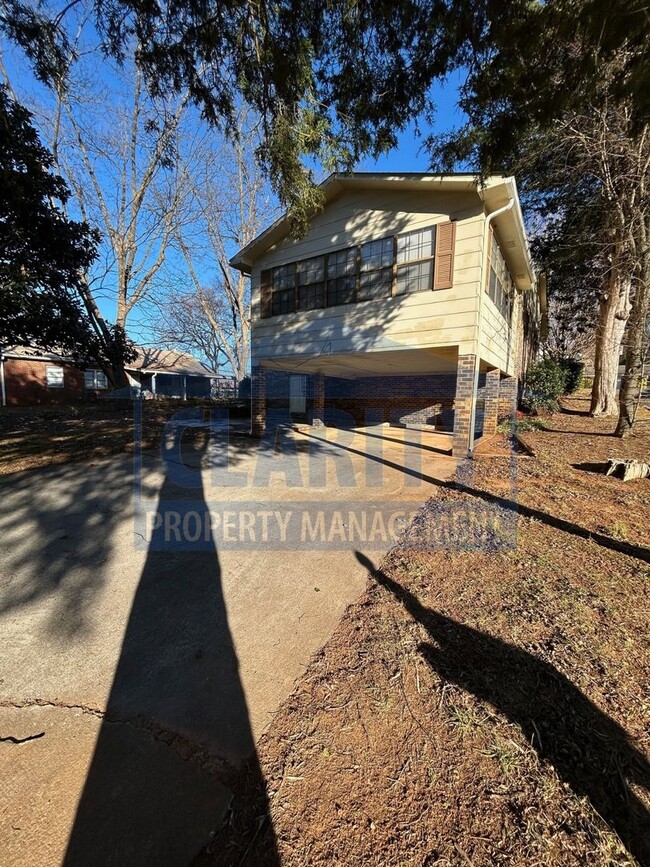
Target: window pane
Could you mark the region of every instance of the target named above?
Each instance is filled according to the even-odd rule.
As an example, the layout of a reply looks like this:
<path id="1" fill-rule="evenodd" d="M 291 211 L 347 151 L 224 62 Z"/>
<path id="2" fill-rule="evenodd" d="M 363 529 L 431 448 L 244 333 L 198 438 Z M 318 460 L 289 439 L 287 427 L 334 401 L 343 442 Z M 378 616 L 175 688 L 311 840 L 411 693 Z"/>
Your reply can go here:
<path id="1" fill-rule="evenodd" d="M 90 389 L 95 388 L 95 370 L 86 370 L 84 373 L 84 384 L 85 388 Z"/>
<path id="2" fill-rule="evenodd" d="M 393 259 L 393 237 L 365 243 L 360 247 L 361 263 L 361 271 L 368 271 L 392 265 Z"/>
<path id="3" fill-rule="evenodd" d="M 108 386 L 108 381 L 106 375 L 101 371 L 96 371 L 96 387 L 99 389 L 106 389 Z"/>
<path id="4" fill-rule="evenodd" d="M 327 300 L 328 306 L 332 306 L 354 302 L 355 298 L 356 281 L 355 277 L 343 277 L 333 280 L 328 280 L 327 287 Z"/>
<path id="5" fill-rule="evenodd" d="M 64 373 L 63 368 L 57 367 L 48 367 L 46 369 L 46 386 L 52 388 L 62 388 L 64 384 Z"/>
<path id="6" fill-rule="evenodd" d="M 397 273 L 396 294 L 402 294 L 432 289 L 433 268 L 433 260 L 398 267 Z"/>
<path id="7" fill-rule="evenodd" d="M 280 290 L 295 287 L 296 269 L 295 262 L 290 264 L 273 268 L 271 273 L 272 285 L 273 290 Z"/>
<path id="8" fill-rule="evenodd" d="M 272 315 L 277 315 L 295 312 L 295 288 L 273 290 L 272 303 Z"/>
<path id="9" fill-rule="evenodd" d="M 298 262 L 296 267 L 297 273 L 297 279 L 298 285 L 305 285 L 322 282 L 324 279 L 324 257 L 321 256 Z"/>
<path id="10" fill-rule="evenodd" d="M 435 248 L 435 226 L 401 235 L 397 236 L 397 262 L 400 263 L 433 257 Z"/>
<path id="11" fill-rule="evenodd" d="M 327 258 L 327 274 L 328 278 L 334 278 L 350 276 L 351 277 L 356 274 L 356 251 L 353 247 L 345 250 L 340 251 L 329 254 Z"/>
<path id="12" fill-rule="evenodd" d="M 358 298 L 359 301 L 389 297 L 391 293 L 392 277 L 392 267 L 361 274 Z"/>
<path id="13" fill-rule="evenodd" d="M 298 310 L 309 310 L 323 308 L 325 305 L 325 284 L 322 282 L 299 287 L 298 294 Z"/>
<path id="14" fill-rule="evenodd" d="M 490 273 L 489 290 L 489 296 L 496 304 L 497 288 L 497 276 L 494 267 L 491 267 Z"/>

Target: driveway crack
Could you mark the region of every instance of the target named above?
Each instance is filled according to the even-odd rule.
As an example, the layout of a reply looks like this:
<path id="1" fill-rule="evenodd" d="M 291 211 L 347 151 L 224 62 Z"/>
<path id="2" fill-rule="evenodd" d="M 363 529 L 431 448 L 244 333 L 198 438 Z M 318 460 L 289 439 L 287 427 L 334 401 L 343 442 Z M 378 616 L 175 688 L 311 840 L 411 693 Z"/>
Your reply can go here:
<path id="1" fill-rule="evenodd" d="M 207 773 L 216 777 L 227 786 L 239 774 L 239 768 L 223 757 L 211 751 L 204 745 L 198 744 L 176 731 L 165 728 L 152 720 L 141 716 L 126 718 L 86 705 L 40 698 L 34 698 L 27 700 L 0 700 L 0 708 L 23 709 L 33 707 L 48 707 L 66 710 L 80 711 L 84 714 L 92 715 L 101 720 L 103 724 L 125 725 L 146 733 L 155 740 L 161 742 L 174 751 L 181 760 L 191 762 Z M 43 736 L 35 735 L 28 739 Z"/>
<path id="2" fill-rule="evenodd" d="M 41 738 L 45 736 L 45 732 L 43 731 L 38 733 L 37 733 L 20 738 L 11 735 L 7 736 L 0 736 L 0 742 L 8 742 L 19 745 L 31 741 Z"/>

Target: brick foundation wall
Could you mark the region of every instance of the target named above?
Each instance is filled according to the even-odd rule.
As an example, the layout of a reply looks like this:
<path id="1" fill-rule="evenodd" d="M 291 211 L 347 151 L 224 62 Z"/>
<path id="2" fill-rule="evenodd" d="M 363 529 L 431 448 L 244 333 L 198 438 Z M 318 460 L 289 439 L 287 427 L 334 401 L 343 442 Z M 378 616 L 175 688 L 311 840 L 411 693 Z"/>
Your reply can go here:
<path id="1" fill-rule="evenodd" d="M 394 424 L 431 424 L 442 430 L 452 431 L 453 425 L 453 409 L 456 386 L 456 373 L 442 374 L 403 376 L 362 377 L 354 380 L 333 377 L 323 377 L 325 420 L 334 424 L 359 426 L 388 422 Z M 289 372 L 266 370 L 267 408 L 289 408 Z M 307 418 L 319 418 L 319 395 L 318 374 L 306 376 Z"/>
<path id="2" fill-rule="evenodd" d="M 40 361 L 32 359 L 17 359 L 9 358 L 4 363 L 5 383 L 7 406 L 22 406 L 71 403 L 83 401 L 85 395 L 83 371 L 72 366 L 51 361 Z M 64 368 L 64 388 L 47 388 L 46 371 L 47 366 Z"/>
<path id="3" fill-rule="evenodd" d="M 354 380 L 343 380 L 327 377 L 325 381 L 326 392 L 325 399 L 326 410 L 337 410 L 350 416 L 355 425 L 376 424 L 387 422 L 393 424 L 431 424 L 442 430 L 451 430 L 453 425 L 453 407 L 457 377 L 453 374 L 400 376 L 365 377 Z"/>

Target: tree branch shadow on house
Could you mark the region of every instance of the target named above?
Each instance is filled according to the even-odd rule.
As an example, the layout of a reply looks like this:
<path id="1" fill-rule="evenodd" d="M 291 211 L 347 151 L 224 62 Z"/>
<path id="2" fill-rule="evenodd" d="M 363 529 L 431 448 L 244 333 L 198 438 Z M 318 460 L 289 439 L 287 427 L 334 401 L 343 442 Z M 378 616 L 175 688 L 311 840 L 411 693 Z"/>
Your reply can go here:
<path id="1" fill-rule="evenodd" d="M 209 520 L 200 469 L 209 438 L 205 431 L 191 431 L 189 443 L 179 425 L 168 427 L 162 449 L 165 475 L 159 494 L 156 523 L 129 618 L 106 709 L 68 843 L 64 867 L 155 864 L 161 867 L 186 867 L 209 842 L 226 813 L 231 796 L 227 788 L 244 767 L 255 778 L 260 815 L 267 816 L 266 789 L 255 750 L 249 715 L 225 605 L 219 556 Z M 271 865 L 275 863 L 273 828 L 265 830 Z M 233 863 L 239 863 L 245 846 L 233 853 Z M 181 528 L 180 535 L 170 528 Z"/>
<path id="2" fill-rule="evenodd" d="M 650 790 L 650 764 L 619 725 L 595 706 L 577 687 L 552 665 L 515 646 L 465 625 L 424 606 L 414 595 L 379 569 L 363 554 L 356 552 L 357 560 L 368 572 L 370 578 L 389 592 L 425 630 L 432 643 L 422 642 L 418 649 L 423 658 L 444 680 L 452 682 L 481 700 L 489 703 L 520 728 L 527 741 L 533 745 L 541 760 L 552 765 L 560 778 L 579 796 L 587 797 L 595 810 L 616 833 L 641 865 L 650 865 L 650 812 L 628 783 Z"/>

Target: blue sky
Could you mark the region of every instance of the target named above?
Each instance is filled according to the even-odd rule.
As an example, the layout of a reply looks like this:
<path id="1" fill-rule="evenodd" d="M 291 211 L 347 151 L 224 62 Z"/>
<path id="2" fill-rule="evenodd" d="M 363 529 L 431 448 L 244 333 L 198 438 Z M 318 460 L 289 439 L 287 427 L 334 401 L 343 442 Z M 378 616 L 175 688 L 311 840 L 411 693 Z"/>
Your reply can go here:
<path id="1" fill-rule="evenodd" d="M 430 167 L 427 153 L 422 150 L 422 138 L 416 137 L 415 124 L 411 124 L 407 130 L 400 134 L 398 147 L 376 161 L 366 160 L 359 166 L 359 170 L 366 171 L 393 172 L 427 172 Z M 423 134 L 434 133 L 442 134 L 460 126 L 464 122 L 465 116 L 457 106 L 459 91 L 464 79 L 464 73 L 458 70 L 443 83 L 435 85 L 433 89 L 433 96 L 436 106 L 436 112 L 433 125 L 422 130 Z"/>
<path id="2" fill-rule="evenodd" d="M 457 106 L 458 91 L 463 79 L 462 72 L 458 72 L 448 78 L 446 83 L 436 85 L 432 94 L 437 107 L 433 125 L 422 129 L 419 138 L 416 133 L 416 124 L 412 124 L 400 134 L 397 147 L 377 160 L 365 159 L 357 166 L 358 171 L 403 172 L 426 172 L 430 168 L 428 155 L 422 148 L 423 137 L 431 133 L 444 133 L 462 124 L 463 116 Z M 46 103 L 48 99 L 47 91 L 34 80 L 29 67 L 20 53 L 5 42 L 3 56 L 6 69 L 20 99 L 35 97 L 37 102 Z M 101 106 L 97 121 L 99 125 L 110 123 L 110 117 L 116 106 L 114 93 L 120 90 L 119 75 L 110 62 L 98 62 L 93 72 L 100 87 L 105 84 L 107 101 Z M 150 329 L 136 307 L 129 318 L 128 332 L 134 339 L 151 343 L 153 338 Z M 101 311 L 110 322 L 115 320 L 115 298 L 103 296 L 97 299 Z M 170 250 L 169 267 L 179 267 L 178 256 Z M 110 173 L 102 178 L 110 197 L 111 183 Z M 104 175 L 101 161 L 95 166 L 100 175 Z M 206 281 L 210 280 L 209 263 L 205 263 L 208 267 L 205 276 Z"/>

